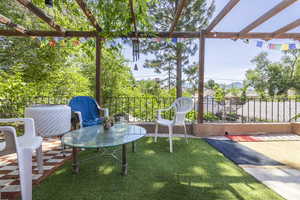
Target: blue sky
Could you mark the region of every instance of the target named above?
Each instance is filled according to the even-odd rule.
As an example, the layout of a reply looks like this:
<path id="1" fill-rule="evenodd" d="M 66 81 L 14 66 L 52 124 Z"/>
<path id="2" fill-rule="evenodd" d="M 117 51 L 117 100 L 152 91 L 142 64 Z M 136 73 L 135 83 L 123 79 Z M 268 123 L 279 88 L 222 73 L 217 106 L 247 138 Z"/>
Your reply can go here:
<path id="1" fill-rule="evenodd" d="M 213 79 L 220 83 L 229 83 L 233 81 L 242 81 L 245 77 L 245 73 L 247 70 L 256 67 L 251 64 L 250 60 L 263 51 L 268 52 L 269 58 L 273 61 L 278 61 L 283 55 L 283 53 L 277 50 L 270 50 L 266 48 L 260 48 L 256 47 L 257 39 L 250 41 L 249 45 L 240 40 L 236 41 L 233 41 L 229 39 L 206 39 L 205 72 L 205 80 Z M 273 7 L 282 0 L 241 0 L 239 4 L 215 27 L 213 31 L 227 32 L 238 32 L 264 13 Z M 252 31 L 255 32 L 272 32 L 293 21 L 300 18 L 300 1 L 295 3 Z M 137 79 L 145 79 L 166 76 L 163 74 L 155 74 L 152 70 L 141 68 L 145 57 L 142 55 L 140 60 L 138 63 L 139 71 L 133 71 L 134 75 Z M 215 0 L 216 6 L 215 16 L 226 4 L 229 0 Z M 292 40 L 272 40 L 268 42 L 271 42 L 280 44 L 285 43 L 300 43 Z M 132 59 L 131 52 L 131 48 L 125 48 L 123 53 L 127 59 Z M 300 27 L 296 28 L 289 32 L 300 32 Z M 198 60 L 197 56 L 195 57 L 191 57 L 191 63 Z"/>

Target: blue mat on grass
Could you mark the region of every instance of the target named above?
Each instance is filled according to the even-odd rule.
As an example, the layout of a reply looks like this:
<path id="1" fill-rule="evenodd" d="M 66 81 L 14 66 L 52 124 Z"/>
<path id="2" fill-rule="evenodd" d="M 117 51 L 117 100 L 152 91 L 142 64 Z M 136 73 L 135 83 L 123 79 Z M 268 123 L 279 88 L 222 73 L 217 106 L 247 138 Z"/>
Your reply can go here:
<path id="1" fill-rule="evenodd" d="M 283 165 L 283 164 L 272 159 L 245 146 L 236 142 L 229 140 L 220 140 L 210 139 L 206 138 L 205 141 L 212 146 L 222 153 L 223 155 L 232 161 L 236 164 L 241 165 L 241 164 L 246 165 L 255 165 L 259 166 L 268 165 Z"/>

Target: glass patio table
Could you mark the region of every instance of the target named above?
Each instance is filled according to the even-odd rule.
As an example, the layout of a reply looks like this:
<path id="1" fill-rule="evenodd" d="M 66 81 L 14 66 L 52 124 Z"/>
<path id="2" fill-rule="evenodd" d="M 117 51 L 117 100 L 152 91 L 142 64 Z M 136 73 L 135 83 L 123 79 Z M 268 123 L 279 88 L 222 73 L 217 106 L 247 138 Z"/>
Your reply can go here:
<path id="1" fill-rule="evenodd" d="M 135 152 L 135 144 L 134 142 L 146 135 L 146 130 L 142 127 L 134 125 L 122 124 L 116 124 L 108 130 L 104 130 L 103 126 L 99 125 L 81 128 L 67 133 L 62 137 L 63 144 L 72 147 L 72 156 L 73 164 L 72 164 L 74 172 L 79 173 L 79 161 L 77 157 L 78 152 L 80 148 L 89 149 L 97 149 L 101 148 L 118 146 L 122 145 L 122 158 L 120 159 L 121 163 L 122 175 L 127 175 L 128 162 L 127 161 L 127 144 L 132 142 L 132 151 Z M 119 160 L 113 153 L 110 155 Z"/>

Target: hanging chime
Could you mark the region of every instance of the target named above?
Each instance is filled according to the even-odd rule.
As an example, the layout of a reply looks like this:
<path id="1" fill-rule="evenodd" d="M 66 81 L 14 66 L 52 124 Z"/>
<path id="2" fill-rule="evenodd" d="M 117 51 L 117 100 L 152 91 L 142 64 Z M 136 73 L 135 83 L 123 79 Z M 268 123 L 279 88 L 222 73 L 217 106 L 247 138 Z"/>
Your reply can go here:
<path id="1" fill-rule="evenodd" d="M 138 38 L 134 38 L 132 41 L 132 49 L 133 61 L 136 62 L 139 58 L 139 42 Z"/>
<path id="2" fill-rule="evenodd" d="M 45 5 L 48 7 L 52 8 L 53 6 L 53 0 L 45 0 Z"/>
<path id="3" fill-rule="evenodd" d="M 139 59 L 139 52 L 140 54 L 139 49 L 139 42 L 138 38 L 133 38 L 132 43 L 132 48 L 133 62 L 134 62 L 138 61 Z M 138 71 L 138 67 L 136 63 L 135 63 L 134 70 L 137 71 Z"/>

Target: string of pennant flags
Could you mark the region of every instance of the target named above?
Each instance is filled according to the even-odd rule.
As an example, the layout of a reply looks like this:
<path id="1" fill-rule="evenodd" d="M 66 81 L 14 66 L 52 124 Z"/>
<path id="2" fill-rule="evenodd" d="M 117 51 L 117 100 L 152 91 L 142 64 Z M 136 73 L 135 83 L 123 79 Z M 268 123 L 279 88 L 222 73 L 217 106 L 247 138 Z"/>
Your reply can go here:
<path id="1" fill-rule="evenodd" d="M 32 39 L 36 39 L 40 41 L 43 44 L 40 46 L 50 45 L 48 46 L 55 47 L 60 47 L 75 46 L 79 46 L 80 44 L 85 42 L 89 40 L 89 38 L 84 38 L 73 40 L 71 42 L 68 40 L 63 39 L 65 38 L 59 37 L 55 37 L 49 40 L 50 39 L 46 39 L 46 37 L 34 37 L 33 35 Z M 165 41 L 166 42 L 170 42 L 174 43 L 181 42 L 189 39 L 187 38 L 147 38 L 149 39 L 144 39 L 146 40 L 156 42 L 161 42 Z M 110 42 L 111 46 L 115 46 L 119 43 L 115 42 Z"/>
<path id="2" fill-rule="evenodd" d="M 277 50 L 286 51 L 291 50 L 300 49 L 300 43 L 285 43 L 281 44 L 275 43 L 270 43 L 262 41 L 256 41 L 256 47 L 263 48 L 271 49 L 272 50 Z"/>
<path id="3" fill-rule="evenodd" d="M 80 44 L 85 42 L 88 41 L 88 38 L 83 38 L 72 40 L 67 40 L 61 37 L 54 37 L 50 39 L 48 39 L 44 37 L 36 37 L 32 36 L 31 39 L 40 41 L 41 45 L 41 47 L 47 46 L 47 45 L 51 47 L 70 47 L 79 46 Z"/>
<path id="4" fill-rule="evenodd" d="M 43 46 L 58 47 L 71 47 L 78 46 L 83 43 L 88 41 L 89 39 L 90 38 L 70 39 L 66 39 L 62 37 L 55 37 L 51 38 L 47 37 L 38 37 L 32 36 L 31 39 L 35 39 L 40 41 L 41 45 L 41 47 Z M 256 42 L 255 40 L 255 46 L 259 48 L 264 48 L 272 50 L 276 50 L 285 51 L 291 50 L 300 49 L 300 43 L 298 42 L 285 43 L 279 44 L 281 43 L 273 43 L 261 40 L 257 40 Z M 139 40 L 145 40 L 155 42 L 170 42 L 175 43 L 182 42 L 186 40 L 189 40 L 189 38 L 145 38 Z M 111 41 L 109 42 L 110 46 L 117 46 L 119 42 Z M 245 43 L 250 44 L 249 40 L 244 40 Z M 135 38 L 130 39 L 134 41 Z M 0 39 L 1 41 L 1 36 Z"/>

